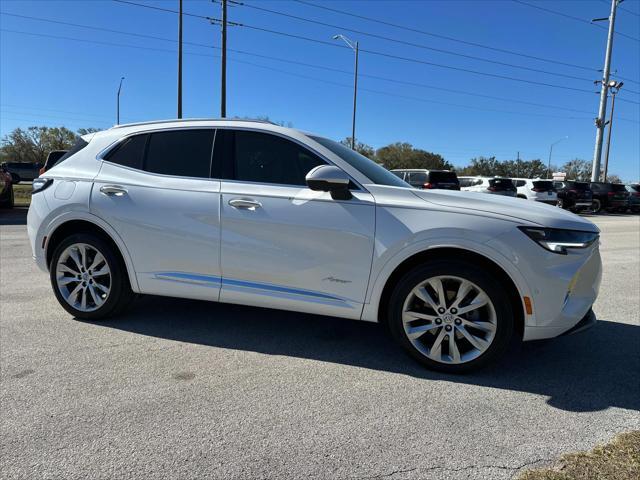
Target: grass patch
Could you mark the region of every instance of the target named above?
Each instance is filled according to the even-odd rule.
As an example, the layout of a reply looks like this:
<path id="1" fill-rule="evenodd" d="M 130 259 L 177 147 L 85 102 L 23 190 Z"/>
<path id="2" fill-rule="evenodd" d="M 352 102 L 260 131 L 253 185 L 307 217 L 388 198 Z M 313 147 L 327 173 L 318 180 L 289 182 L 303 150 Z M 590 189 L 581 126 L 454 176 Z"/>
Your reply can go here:
<path id="1" fill-rule="evenodd" d="M 13 187 L 15 206 L 26 206 L 30 205 L 32 190 L 32 184 L 14 184 Z"/>
<path id="2" fill-rule="evenodd" d="M 555 466 L 549 468 L 528 470 L 517 476 L 518 480 L 631 480 L 640 480 L 640 431 L 633 431 L 618 435 L 610 443 L 596 447 L 588 452 L 581 452 L 568 454 L 561 457 Z"/>

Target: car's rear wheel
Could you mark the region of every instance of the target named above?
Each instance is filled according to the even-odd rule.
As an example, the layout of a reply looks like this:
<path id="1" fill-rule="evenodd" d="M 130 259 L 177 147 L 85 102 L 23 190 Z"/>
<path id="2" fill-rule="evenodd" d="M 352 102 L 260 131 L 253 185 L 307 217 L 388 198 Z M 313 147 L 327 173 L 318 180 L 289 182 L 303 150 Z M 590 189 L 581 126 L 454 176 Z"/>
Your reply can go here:
<path id="1" fill-rule="evenodd" d="M 600 200 L 596 199 L 593 199 L 592 202 L 592 207 L 591 209 L 593 213 L 598 213 L 600 212 L 602 208 Z"/>
<path id="2" fill-rule="evenodd" d="M 70 313 L 79 319 L 97 320 L 117 315 L 128 305 L 133 297 L 124 263 L 112 246 L 101 238 L 89 233 L 73 234 L 62 241 L 54 251 L 50 266 L 50 277 L 54 292 L 60 304 Z"/>
<path id="3" fill-rule="evenodd" d="M 504 287 L 488 272 L 472 264 L 452 260 L 433 262 L 419 266 L 407 273 L 398 283 L 390 299 L 388 315 L 389 326 L 393 336 L 407 351 L 414 358 L 431 369 L 454 373 L 466 372 L 483 366 L 503 353 L 512 336 L 514 327 L 512 308 Z"/>

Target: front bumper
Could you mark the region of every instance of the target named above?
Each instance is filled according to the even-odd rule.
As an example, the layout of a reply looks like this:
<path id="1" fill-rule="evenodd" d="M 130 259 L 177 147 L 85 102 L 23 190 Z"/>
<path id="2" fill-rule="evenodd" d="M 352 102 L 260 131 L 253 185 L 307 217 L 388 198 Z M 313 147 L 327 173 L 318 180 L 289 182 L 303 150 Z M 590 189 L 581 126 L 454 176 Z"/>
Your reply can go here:
<path id="1" fill-rule="evenodd" d="M 590 308 L 586 315 L 573 327 L 561 335 L 569 335 L 586 331 L 595 326 L 597 322 L 597 318 L 595 314 Z"/>

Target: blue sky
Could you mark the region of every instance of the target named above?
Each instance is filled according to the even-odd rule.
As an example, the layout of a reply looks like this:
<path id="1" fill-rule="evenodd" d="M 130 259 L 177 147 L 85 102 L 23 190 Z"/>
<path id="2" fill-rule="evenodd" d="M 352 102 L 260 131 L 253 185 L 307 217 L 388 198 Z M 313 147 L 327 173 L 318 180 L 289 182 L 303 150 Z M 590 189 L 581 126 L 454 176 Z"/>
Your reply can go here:
<path id="1" fill-rule="evenodd" d="M 309 2 L 443 36 L 583 67 L 550 63 L 401 29 L 287 0 L 246 0 L 244 5 L 229 7 L 229 20 L 247 25 L 229 27 L 228 47 L 245 53 L 229 52 L 227 116 L 269 116 L 272 120 L 290 122 L 294 127 L 341 139 L 351 134 L 353 53 L 330 38 L 340 32 L 361 43 L 357 138 L 377 148 L 394 141 L 405 141 L 440 154 L 458 166 L 477 155 L 495 155 L 498 159 L 537 158 L 547 161 L 550 144 L 566 136 L 570 137 L 554 146 L 552 163 L 560 164 L 574 158 L 592 159 L 598 101 L 593 83 L 602 67 L 607 30 L 509 0 L 441 0 L 419 1 L 313 0 Z M 37 1 L 1 0 L 0 134 L 31 125 L 109 128 L 115 121 L 115 95 L 120 77 L 125 76 L 121 100 L 121 121 L 126 122 L 176 117 L 177 17 L 171 13 L 105 0 L 79 1 Z M 612 66 L 626 83 L 618 97 L 609 171 L 631 182 L 640 179 L 640 95 L 629 91 L 640 92 L 640 41 L 616 35 Z M 184 17 L 184 41 L 201 45 L 184 45 L 184 117 L 219 117 L 219 50 L 220 30 L 200 17 Z M 603 0 L 525 1 L 532 4 L 583 19 L 608 16 L 609 3 Z M 626 0 L 618 14 L 616 31 L 640 39 L 640 1 Z M 184 0 L 184 12 L 220 18 L 220 6 L 208 0 Z M 22 15 L 162 38 L 168 41 L 29 19 L 5 14 Z M 327 23 L 337 27 L 318 25 L 254 9 L 251 5 Z M 334 46 L 258 31 L 252 26 L 330 42 Z M 138 3 L 177 10 L 178 1 L 131 0 Z M 494 77 L 490 74 L 555 85 L 551 87 Z M 527 69 L 485 62 L 468 56 L 521 66 Z M 354 32 L 349 29 L 395 39 L 398 43 Z M 371 53 L 365 50 L 412 59 L 408 61 Z M 323 67 L 305 66 L 264 57 L 271 57 Z M 448 50 L 458 56 L 433 50 Z"/>

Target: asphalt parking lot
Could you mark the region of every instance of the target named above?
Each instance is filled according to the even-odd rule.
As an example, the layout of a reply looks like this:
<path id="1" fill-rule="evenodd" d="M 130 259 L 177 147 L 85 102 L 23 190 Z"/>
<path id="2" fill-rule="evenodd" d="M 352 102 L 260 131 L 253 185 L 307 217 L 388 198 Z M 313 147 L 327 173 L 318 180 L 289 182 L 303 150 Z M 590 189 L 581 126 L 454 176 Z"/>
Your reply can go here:
<path id="1" fill-rule="evenodd" d="M 377 478 L 404 479 L 511 478 L 524 468 L 541 465 L 566 452 L 590 448 L 620 432 L 640 428 L 640 215 L 606 215 L 590 217 L 602 229 L 603 285 L 594 309 L 601 322 L 583 334 L 514 347 L 500 363 L 469 376 L 447 376 L 422 369 L 393 344 L 378 325 L 263 309 L 152 297 L 140 298 L 126 315 L 107 324 L 75 321 L 56 303 L 47 278 L 33 264 L 26 234 L 25 210 L 0 211 L 0 478 Z"/>

